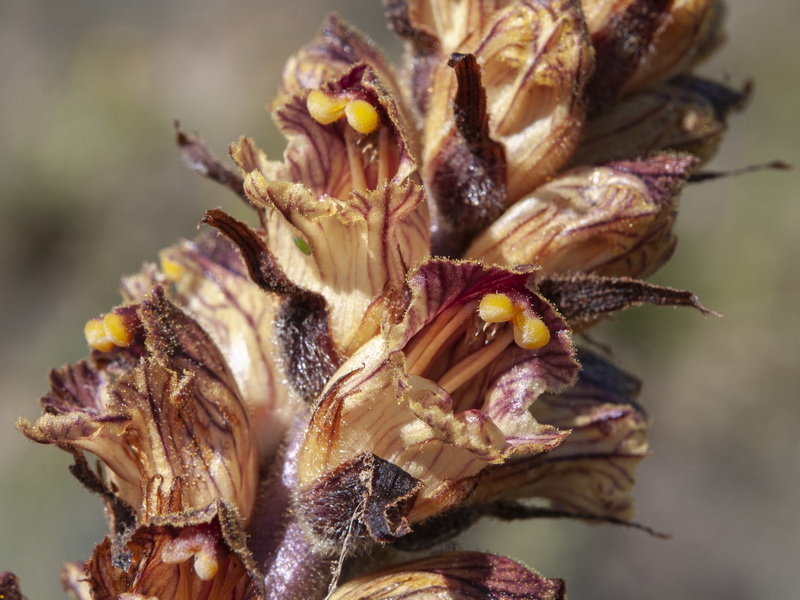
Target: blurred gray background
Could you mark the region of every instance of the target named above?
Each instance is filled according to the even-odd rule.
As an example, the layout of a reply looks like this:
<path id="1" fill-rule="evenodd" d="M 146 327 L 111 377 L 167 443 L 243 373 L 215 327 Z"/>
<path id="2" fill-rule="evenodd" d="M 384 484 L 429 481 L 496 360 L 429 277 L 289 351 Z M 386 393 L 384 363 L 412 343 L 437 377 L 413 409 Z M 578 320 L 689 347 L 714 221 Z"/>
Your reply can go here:
<path id="1" fill-rule="evenodd" d="M 117 280 L 181 236 L 191 236 L 205 208 L 240 210 L 238 199 L 184 169 L 174 145 L 173 118 L 179 118 L 186 130 L 198 130 L 220 157 L 240 134 L 250 134 L 275 158 L 284 147 L 263 107 L 274 93 L 284 59 L 315 33 L 325 13 L 335 9 L 397 54 L 399 46 L 384 29 L 380 3 L 349 0 L 238 1 L 225 4 L 203 0 L 104 2 L 93 0 L 3 0 L 0 7 L 0 348 L 0 569 L 17 572 L 30 599 L 63 598 L 57 579 L 62 559 L 85 559 L 106 532 L 100 503 L 69 476 L 64 452 L 28 443 L 12 427 L 18 415 L 35 418 L 48 369 L 84 356 L 83 322 L 117 303 Z M 687 310 L 643 309 L 624 315 L 594 335 L 614 345 L 620 360 L 646 381 L 644 402 L 654 418 L 651 456 L 639 470 L 638 520 L 674 536 L 667 542 L 633 530 L 558 521 L 508 525 L 486 522 L 464 541 L 465 547 L 502 553 L 523 560 L 546 575 L 566 578 L 571 599 L 800 599 L 800 475 L 800 349 L 800 176 L 795 172 L 765 172 L 691 186 L 684 195 L 678 229 L 680 241 L 675 260 L 656 277 L 659 283 L 695 290 L 705 305 L 726 315 L 718 320 Z M 728 43 L 700 72 L 737 86 L 751 77 L 757 85 L 749 110 L 731 120 L 731 131 L 711 168 L 729 169 L 779 158 L 800 164 L 800 67 L 796 32 L 800 2 L 731 0 Z"/>

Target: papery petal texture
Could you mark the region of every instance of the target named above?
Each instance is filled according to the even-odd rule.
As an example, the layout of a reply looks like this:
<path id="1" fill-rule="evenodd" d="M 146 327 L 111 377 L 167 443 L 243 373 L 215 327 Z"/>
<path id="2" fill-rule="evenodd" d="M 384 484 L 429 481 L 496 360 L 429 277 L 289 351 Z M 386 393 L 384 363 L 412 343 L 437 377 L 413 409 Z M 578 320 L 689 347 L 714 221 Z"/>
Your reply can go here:
<path id="1" fill-rule="evenodd" d="M 608 110 L 589 119 L 581 144 L 572 159 L 573 164 L 603 164 L 616 160 L 647 156 L 668 150 L 691 153 L 699 159 L 698 165 L 708 161 L 714 154 L 726 128 L 728 114 L 743 105 L 748 96 L 748 90 L 737 91 L 711 81 L 689 76 L 682 76 L 628 97 L 614 104 Z"/>
<path id="2" fill-rule="evenodd" d="M 115 549 L 108 539 L 96 547 L 94 554 L 84 567 L 91 584 L 92 599 L 99 600 L 123 598 L 156 598 L 160 600 L 184 600 L 190 598 L 202 598 L 210 600 L 255 600 L 261 597 L 259 578 L 253 570 L 243 535 L 234 531 L 237 526 L 220 506 L 212 506 L 207 509 L 185 515 L 180 518 L 137 528 L 125 541 L 124 547 Z"/>
<path id="3" fill-rule="evenodd" d="M 465 497 L 475 483 L 474 476 L 489 464 L 503 462 L 509 455 L 544 452 L 558 446 L 566 433 L 537 423 L 527 410 L 536 397 L 546 390 L 561 390 L 573 382 L 577 369 L 568 327 L 547 302 L 526 287 L 531 277 L 531 271 L 513 271 L 432 259 L 410 274 L 411 302 L 402 322 L 369 342 L 344 364 L 334 376 L 314 412 L 298 463 L 298 476 L 301 486 L 310 487 L 342 464 L 367 451 L 403 469 L 424 484 L 410 517 L 414 521 L 447 509 Z M 526 350 L 514 344 L 509 331 L 488 333 L 475 313 L 480 297 L 497 291 L 523 296 L 551 333 L 550 342 L 538 350 Z"/>
<path id="4" fill-rule="evenodd" d="M 166 299 L 163 290 L 157 288 L 150 298 L 136 308 L 145 330 L 145 350 L 137 364 L 111 382 L 107 375 L 81 362 L 51 375 L 51 392 L 41 400 L 46 412 L 33 425 L 21 419 L 19 429 L 34 441 L 59 445 L 69 449 L 90 451 L 103 460 L 112 489 L 145 520 L 156 516 L 205 507 L 221 498 L 239 507 L 244 517 L 249 513 L 257 484 L 257 450 L 246 408 L 241 398 L 234 378 L 213 342 L 197 324 Z"/>
<path id="5" fill-rule="evenodd" d="M 256 203 L 270 206 L 276 213 L 267 226 L 268 243 L 290 279 L 309 290 L 321 294 L 327 301 L 331 334 L 341 354 L 349 355 L 379 331 L 381 319 L 386 314 L 398 314 L 404 300 L 406 267 L 418 262 L 427 255 L 429 244 L 427 212 L 422 188 L 409 181 L 402 184 L 388 183 L 373 191 L 352 192 L 346 203 L 331 196 L 317 197 L 303 185 L 277 181 L 270 182 L 254 173 L 249 179 L 248 192 Z M 302 237 L 307 253 L 297 248 L 297 235 Z"/>
<path id="6" fill-rule="evenodd" d="M 544 578 L 521 565 L 504 557 L 474 552 L 455 552 L 430 557 L 416 562 L 403 564 L 389 570 L 363 577 L 342 585 L 330 596 L 330 600 L 348 600 L 447 599 L 457 600 L 468 599 L 505 600 L 520 598 L 531 600 L 562 600 L 566 598 L 565 584 L 560 580 Z"/>
<path id="7" fill-rule="evenodd" d="M 535 188 L 562 167 L 579 141 L 584 117 L 583 88 L 592 70 L 592 52 L 577 3 L 568 0 L 526 1 L 512 3 L 493 13 L 483 29 L 475 31 L 452 50 L 474 55 L 481 66 L 481 84 L 485 90 L 487 111 L 489 115 L 489 136 L 503 146 L 507 165 L 505 206 L 510 204 Z M 439 181 L 453 176 L 448 172 L 462 167 L 452 160 L 453 152 L 451 142 L 456 133 L 452 99 L 456 94 L 457 80 L 452 70 L 443 61 L 431 80 L 432 91 L 426 107 L 423 178 L 438 194 L 437 203 L 447 202 L 446 189 Z"/>
<path id="8" fill-rule="evenodd" d="M 578 355 L 583 368 L 575 386 L 559 395 L 545 394 L 534 404 L 532 411 L 537 420 L 572 432 L 552 453 L 510 462 L 487 469 L 472 499 L 476 506 L 505 498 L 539 498 L 548 500 L 552 508 L 588 518 L 629 519 L 633 512 L 632 490 L 635 480 L 634 469 L 648 454 L 647 434 L 648 420 L 637 401 L 641 386 L 639 381 L 614 364 L 599 349 L 583 346 Z"/>
<path id="9" fill-rule="evenodd" d="M 466 256 L 499 263 L 514 264 L 534 263 L 541 266 L 543 273 L 583 272 L 614 276 L 644 277 L 653 273 L 671 256 L 675 243 L 672 227 L 677 206 L 677 194 L 696 160 L 688 155 L 663 155 L 640 161 L 612 163 L 604 167 L 581 167 L 571 170 L 537 189 L 535 193 L 518 202 L 480 236 L 467 251 Z"/>
<path id="10" fill-rule="evenodd" d="M 174 299 L 208 334 L 224 358 L 233 375 L 248 412 L 262 455 L 267 456 L 274 452 L 281 435 L 296 412 L 301 409 L 302 401 L 285 382 L 287 376 L 276 331 L 279 308 L 279 297 L 263 290 L 250 279 L 246 267 L 236 249 L 222 236 L 211 234 L 194 241 L 167 248 L 160 253 L 162 266 L 168 280 L 174 284 Z"/>

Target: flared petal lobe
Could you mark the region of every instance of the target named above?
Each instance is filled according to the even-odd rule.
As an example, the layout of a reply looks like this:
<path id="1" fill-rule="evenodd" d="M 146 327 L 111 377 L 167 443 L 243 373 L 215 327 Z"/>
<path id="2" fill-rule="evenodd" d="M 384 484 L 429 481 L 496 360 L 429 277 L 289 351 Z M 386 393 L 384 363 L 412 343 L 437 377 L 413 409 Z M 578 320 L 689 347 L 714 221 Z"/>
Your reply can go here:
<path id="1" fill-rule="evenodd" d="M 647 434 L 648 420 L 637 401 L 641 386 L 639 381 L 614 364 L 598 349 L 585 346 L 577 353 L 583 369 L 575 386 L 559 395 L 545 394 L 534 404 L 532 411 L 537 421 L 572 431 L 561 445 L 550 453 L 533 457 L 523 458 L 487 469 L 471 500 L 476 507 L 510 499 L 537 498 L 547 500 L 551 509 L 586 518 L 625 521 L 633 516 L 633 501 L 634 469 L 648 454 Z M 503 517 L 513 519 L 513 511 L 508 511 Z"/>
<path id="2" fill-rule="evenodd" d="M 76 451 L 86 450 L 98 456 L 107 470 L 107 479 L 119 498 L 132 507 L 141 521 L 162 515 L 204 508 L 221 498 L 238 507 L 244 517 L 248 515 L 255 495 L 258 466 L 256 445 L 247 410 L 241 398 L 234 378 L 213 342 L 197 324 L 166 299 L 163 289 L 156 288 L 149 298 L 135 308 L 144 330 L 145 345 L 140 356 L 112 382 L 108 376 L 82 362 L 51 374 L 51 392 L 41 400 L 46 412 L 33 425 L 21 419 L 17 427 L 36 442 L 54 444 Z"/>
<path id="3" fill-rule="evenodd" d="M 319 90 L 304 91 L 275 110 L 277 123 L 291 139 L 283 163 L 271 163 L 258 157 L 249 140 L 241 140 L 233 153 L 246 173 L 245 190 L 252 203 L 264 211 L 266 243 L 288 278 L 296 285 L 321 295 L 327 303 L 331 336 L 339 354 L 346 357 L 379 331 L 382 315 L 399 315 L 405 292 L 405 271 L 429 254 L 429 217 L 423 189 L 414 181 L 415 163 L 407 148 L 394 102 L 386 95 L 371 70 L 361 64 Z M 360 134 L 344 114 L 348 106 L 358 102 L 365 113 L 375 110 L 376 130 Z M 313 92 L 321 95 L 319 102 L 343 103 L 342 114 L 329 124 L 322 121 L 311 100 Z"/>
<path id="4" fill-rule="evenodd" d="M 396 466 L 422 484 L 407 519 L 412 522 L 457 506 L 474 487 L 477 474 L 490 464 L 503 463 L 508 457 L 549 451 L 561 442 L 566 432 L 536 423 L 527 409 L 544 390 L 561 390 L 573 383 L 577 370 L 568 327 L 547 302 L 527 287 L 532 271 L 512 271 L 433 259 L 411 273 L 409 282 L 413 297 L 402 322 L 370 341 L 345 363 L 333 377 L 314 412 L 298 462 L 298 478 L 304 494 L 313 498 L 324 487 L 327 476 L 368 452 Z M 480 317 L 479 304 L 486 295 L 508 299 L 510 308 L 504 319 L 489 324 Z M 546 336 L 533 345 L 525 341 L 523 328 L 541 324 Z"/>

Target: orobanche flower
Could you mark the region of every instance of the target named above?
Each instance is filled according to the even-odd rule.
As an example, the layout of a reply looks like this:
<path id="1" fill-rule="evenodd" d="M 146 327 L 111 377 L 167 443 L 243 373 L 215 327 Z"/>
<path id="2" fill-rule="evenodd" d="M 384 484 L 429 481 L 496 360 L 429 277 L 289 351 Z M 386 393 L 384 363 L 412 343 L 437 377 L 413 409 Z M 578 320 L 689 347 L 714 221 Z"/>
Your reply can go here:
<path id="1" fill-rule="evenodd" d="M 161 252 L 160 263 L 124 280 L 122 305 L 86 323 L 91 358 L 52 372 L 40 419 L 17 424 L 26 437 L 73 453 L 75 476 L 107 505 L 111 531 L 86 563 L 67 563 L 62 578 L 74 598 L 281 598 L 565 598 L 565 585 L 503 557 L 462 551 L 432 556 L 429 550 L 485 516 L 509 519 L 555 516 L 632 525 L 634 469 L 647 453 L 647 417 L 638 402 L 640 383 L 580 334 L 615 312 L 645 303 L 703 308 L 691 293 L 642 282 L 668 260 L 675 246 L 674 225 L 680 188 L 717 147 L 728 115 L 747 95 L 688 73 L 720 40 L 720 2 L 697 0 L 657 3 L 634 0 L 384 0 L 388 23 L 407 43 L 404 65 L 395 71 L 373 43 L 334 15 L 316 38 L 289 61 L 271 113 L 289 142 L 282 160 L 269 159 L 250 138 L 242 137 L 229 150 L 237 169 L 220 164 L 196 136 L 177 135 L 188 165 L 233 190 L 254 210 L 254 225 L 216 209 L 205 213 L 206 232 Z M 4 574 L 0 586 L 9 597 L 20 596 L 15 576 Z M 85 451 L 100 459 L 92 469 Z"/>

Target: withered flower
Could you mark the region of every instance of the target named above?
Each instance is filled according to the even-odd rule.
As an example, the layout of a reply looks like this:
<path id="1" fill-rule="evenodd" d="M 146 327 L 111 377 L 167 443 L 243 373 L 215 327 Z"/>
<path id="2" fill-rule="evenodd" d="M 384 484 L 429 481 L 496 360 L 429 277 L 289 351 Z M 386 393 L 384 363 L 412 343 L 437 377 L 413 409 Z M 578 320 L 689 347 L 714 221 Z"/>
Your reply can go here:
<path id="1" fill-rule="evenodd" d="M 74 454 L 73 474 L 107 503 L 111 532 L 86 563 L 67 563 L 62 577 L 66 588 L 75 598 L 507 598 L 565 599 L 564 582 L 542 577 L 511 560 L 482 553 L 455 552 L 402 563 L 394 552 L 381 552 L 381 572 L 369 574 L 361 558 L 381 548 L 410 552 L 430 549 L 486 515 L 507 519 L 553 516 L 631 524 L 634 469 L 647 453 L 647 417 L 638 402 L 640 383 L 579 334 L 599 320 L 640 303 L 703 308 L 691 293 L 642 282 L 668 260 L 676 243 L 673 230 L 680 187 L 717 146 L 728 114 L 746 95 L 690 75 L 687 71 L 719 42 L 721 5 L 713 0 L 666 2 L 586 0 L 384 0 L 389 25 L 406 41 L 406 63 L 395 71 L 372 42 L 333 15 L 317 38 L 289 61 L 271 113 L 289 142 L 282 160 L 271 160 L 245 136 L 229 148 L 238 171 L 220 164 L 197 137 L 177 134 L 188 165 L 232 189 L 253 209 L 257 223 L 251 226 L 216 208 L 202 220 L 215 230 L 162 251 L 160 264 L 123 280 L 123 304 L 85 326 L 91 357 L 53 372 L 40 419 L 17 424 L 23 435 Z M 8 573 L 1 584 L 18 595 L 16 579 Z M 83 452 L 95 454 L 99 467 L 92 469 Z"/>

